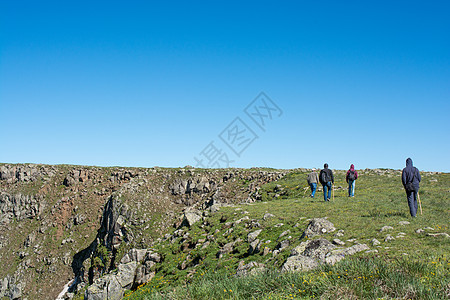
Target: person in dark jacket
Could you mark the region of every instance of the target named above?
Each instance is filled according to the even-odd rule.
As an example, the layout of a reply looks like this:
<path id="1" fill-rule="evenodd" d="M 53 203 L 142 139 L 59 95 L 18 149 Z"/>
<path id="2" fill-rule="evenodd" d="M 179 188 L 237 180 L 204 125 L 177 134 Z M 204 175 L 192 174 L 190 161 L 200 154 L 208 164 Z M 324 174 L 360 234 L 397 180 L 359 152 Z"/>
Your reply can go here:
<path id="1" fill-rule="evenodd" d="M 328 169 L 328 165 L 326 162 L 324 165 L 324 169 L 321 170 L 319 176 L 319 180 L 323 187 L 324 196 L 324 200 L 328 202 L 331 197 L 331 193 L 332 185 L 334 182 L 334 178 L 332 170 Z"/>
<path id="2" fill-rule="evenodd" d="M 354 197 L 355 186 L 355 182 L 358 177 L 357 171 L 354 169 L 354 165 L 352 163 L 350 167 L 351 168 L 347 171 L 346 180 L 347 184 L 348 182 L 348 189 L 349 197 Z"/>
<path id="3" fill-rule="evenodd" d="M 419 184 L 421 180 L 421 176 L 419 170 L 413 166 L 412 158 L 408 158 L 406 161 L 406 166 L 402 172 L 402 183 L 405 189 L 406 193 L 411 216 L 416 218 L 417 208 L 418 208 L 417 201 L 418 194 L 419 188 Z"/>

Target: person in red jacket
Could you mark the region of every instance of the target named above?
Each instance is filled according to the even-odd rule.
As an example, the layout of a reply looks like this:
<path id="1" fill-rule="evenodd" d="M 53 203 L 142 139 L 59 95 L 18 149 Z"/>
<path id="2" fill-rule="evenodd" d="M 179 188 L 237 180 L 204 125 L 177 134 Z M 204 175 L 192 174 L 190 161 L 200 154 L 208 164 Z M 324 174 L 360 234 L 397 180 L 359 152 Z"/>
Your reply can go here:
<path id="1" fill-rule="evenodd" d="M 350 167 L 351 168 L 347 171 L 346 180 L 347 184 L 348 182 L 348 189 L 349 197 L 354 197 L 355 187 L 355 182 L 358 177 L 357 171 L 354 169 L 354 165 L 352 163 Z"/>

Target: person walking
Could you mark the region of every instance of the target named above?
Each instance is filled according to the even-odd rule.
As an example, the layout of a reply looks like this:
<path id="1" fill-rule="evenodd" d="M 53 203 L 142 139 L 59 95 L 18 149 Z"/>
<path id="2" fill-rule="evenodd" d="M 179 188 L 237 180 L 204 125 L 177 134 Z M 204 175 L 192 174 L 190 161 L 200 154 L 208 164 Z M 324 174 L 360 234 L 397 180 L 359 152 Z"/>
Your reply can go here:
<path id="1" fill-rule="evenodd" d="M 324 196 L 324 200 L 328 202 L 331 197 L 331 193 L 332 185 L 334 182 L 334 178 L 332 170 L 328 169 L 328 165 L 326 162 L 324 165 L 324 169 L 321 170 L 319 176 L 320 183 L 322 184 L 323 188 Z"/>
<path id="2" fill-rule="evenodd" d="M 407 158 L 406 162 L 406 166 L 402 172 L 402 183 L 405 189 L 406 193 L 411 216 L 416 217 L 418 207 L 417 200 L 419 188 L 419 184 L 421 180 L 421 176 L 419 170 L 413 166 L 412 158 Z"/>
<path id="3" fill-rule="evenodd" d="M 311 173 L 308 175 L 307 180 L 308 183 L 311 189 L 311 193 L 310 197 L 313 198 L 314 198 L 317 186 L 317 183 L 319 183 L 319 178 L 315 168 L 313 168 Z"/>
<path id="4" fill-rule="evenodd" d="M 346 180 L 347 184 L 348 182 L 348 196 L 350 197 L 354 197 L 355 187 L 355 182 L 358 177 L 357 171 L 354 169 L 354 165 L 352 163 L 350 167 L 351 168 L 347 171 Z"/>

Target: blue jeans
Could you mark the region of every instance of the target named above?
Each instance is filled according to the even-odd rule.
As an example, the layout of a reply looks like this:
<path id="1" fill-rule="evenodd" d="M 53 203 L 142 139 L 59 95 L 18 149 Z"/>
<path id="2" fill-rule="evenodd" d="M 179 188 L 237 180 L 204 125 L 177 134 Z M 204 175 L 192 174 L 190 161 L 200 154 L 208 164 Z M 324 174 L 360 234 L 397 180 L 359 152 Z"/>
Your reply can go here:
<path id="1" fill-rule="evenodd" d="M 310 183 L 311 193 L 311 197 L 314 198 L 317 186 L 317 183 Z"/>
<path id="2" fill-rule="evenodd" d="M 328 201 L 331 197 L 332 182 L 327 182 L 327 184 L 323 185 L 324 199 L 326 201 Z M 328 191 L 328 196 L 327 193 L 327 189 Z"/>
<path id="3" fill-rule="evenodd" d="M 353 197 L 354 196 L 355 188 L 355 180 L 351 181 L 350 179 L 348 182 L 349 186 L 348 187 L 348 191 L 349 197 Z"/>

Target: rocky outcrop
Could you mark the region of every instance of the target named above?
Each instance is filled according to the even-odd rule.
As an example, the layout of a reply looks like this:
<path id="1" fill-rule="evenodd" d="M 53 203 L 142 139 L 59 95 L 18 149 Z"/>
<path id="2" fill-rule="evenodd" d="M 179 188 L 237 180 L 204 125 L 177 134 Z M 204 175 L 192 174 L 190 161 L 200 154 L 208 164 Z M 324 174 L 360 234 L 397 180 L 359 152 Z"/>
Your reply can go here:
<path id="1" fill-rule="evenodd" d="M 282 267 L 282 272 L 293 271 L 305 271 L 313 269 L 324 263 L 333 265 L 346 257 L 354 254 L 358 252 L 368 250 L 368 246 L 364 244 L 355 245 L 347 248 L 339 248 L 327 240 L 322 238 L 302 242 L 302 243 L 298 246 L 292 250 L 290 255 Z"/>
<path id="2" fill-rule="evenodd" d="M 21 299 L 22 295 L 22 285 L 20 282 L 16 282 L 16 278 L 13 276 L 8 276 L 1 280 L 0 281 L 0 297 L 1 299 L 6 298 L 11 299 L 9 300 Z"/>
<path id="3" fill-rule="evenodd" d="M 131 236 L 131 232 L 127 230 L 127 221 L 129 221 L 131 215 L 131 211 L 127 208 L 129 207 L 121 201 L 119 196 L 113 194 L 109 199 L 105 206 L 103 214 L 101 223 L 101 227 L 99 231 L 99 238 L 102 244 L 106 246 L 109 249 L 117 248 L 123 241 L 127 242 L 130 241 Z"/>
<path id="4" fill-rule="evenodd" d="M 161 262 L 161 256 L 150 249 L 131 249 L 122 259 L 119 265 L 116 272 L 108 274 L 99 278 L 91 285 L 87 289 L 85 293 L 85 300 L 99 300 L 122 299 L 125 290 L 128 289 L 135 288 L 141 284 L 151 279 L 154 275 L 153 266 Z"/>
<path id="5" fill-rule="evenodd" d="M 0 180 L 3 180 L 9 183 L 21 182 L 25 182 L 36 181 L 37 179 L 45 177 L 45 176 L 50 177 L 54 176 L 56 171 L 54 167 L 50 166 L 36 165 L 31 164 L 27 165 L 4 165 L 0 166 Z"/>
<path id="6" fill-rule="evenodd" d="M 10 194 L 2 192 L 0 195 L 0 223 L 9 223 L 14 217 L 19 221 L 26 218 L 34 218 L 42 213 L 46 205 L 46 203 L 43 196 L 39 195 L 24 195 L 20 193 L 16 194 Z"/>
<path id="7" fill-rule="evenodd" d="M 318 238 L 299 243 L 301 244 L 293 249 L 282 267 L 282 272 L 293 271 L 306 271 L 316 268 L 322 264 L 328 264 L 332 265 L 340 261 L 346 257 L 361 251 L 369 250 L 370 248 L 365 244 L 357 244 L 347 248 L 335 246 L 336 244 L 342 246 L 345 244 L 339 240 L 333 243 L 323 238 Z M 324 218 L 317 218 L 311 220 L 302 236 L 302 237 L 312 237 L 335 231 L 336 229 L 332 223 Z"/>

